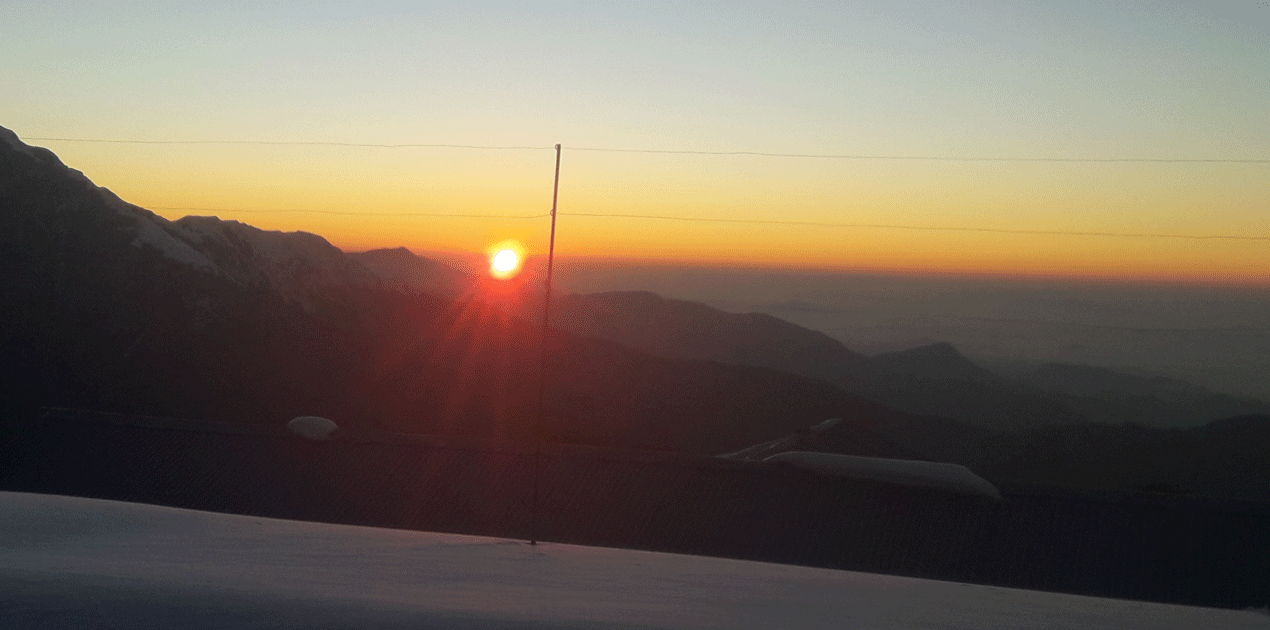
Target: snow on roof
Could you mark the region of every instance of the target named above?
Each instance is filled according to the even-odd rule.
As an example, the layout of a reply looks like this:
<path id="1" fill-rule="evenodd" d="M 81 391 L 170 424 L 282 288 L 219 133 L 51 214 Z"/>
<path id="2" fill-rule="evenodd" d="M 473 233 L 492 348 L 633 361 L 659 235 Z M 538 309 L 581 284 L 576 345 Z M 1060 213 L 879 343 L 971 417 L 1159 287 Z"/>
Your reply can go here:
<path id="1" fill-rule="evenodd" d="M 928 487 L 1001 499 L 998 489 L 986 480 L 978 476 L 963 466 L 949 463 L 867 457 L 803 451 L 788 451 L 765 458 L 763 462 L 787 464 L 801 469 L 838 476 L 881 481 L 905 485 Z"/>
<path id="2" fill-rule="evenodd" d="M 726 559 L 555 544 L 532 546 L 512 540 L 288 521 L 80 498 L 0 492 L 0 627 L 77 628 L 401 628 L 434 627 L 473 629 L 534 627 L 579 629 L 930 628 L 965 630 L 985 628 L 1270 628 L 1270 619 L 1258 613 L 1128 601 Z"/>

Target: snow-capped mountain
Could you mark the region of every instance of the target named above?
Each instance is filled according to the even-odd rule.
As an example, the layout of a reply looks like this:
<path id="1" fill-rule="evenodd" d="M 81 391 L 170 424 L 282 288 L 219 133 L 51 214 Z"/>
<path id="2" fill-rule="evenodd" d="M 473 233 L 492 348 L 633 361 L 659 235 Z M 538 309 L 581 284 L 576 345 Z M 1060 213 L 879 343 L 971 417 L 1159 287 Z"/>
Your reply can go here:
<path id="1" fill-rule="evenodd" d="M 98 221 L 112 224 L 116 238 L 126 238 L 132 248 L 157 253 L 170 262 L 204 274 L 221 278 L 242 287 L 267 289 L 288 301 L 307 305 L 311 290 L 326 286 L 379 287 L 379 277 L 318 235 L 302 232 L 265 231 L 236 221 L 207 217 L 188 217 L 172 221 L 121 199 L 110 190 L 96 185 L 79 171 L 66 166 L 49 150 L 24 144 L 13 131 L 0 127 L 0 139 L 12 160 L 28 175 L 39 172 L 44 180 L 60 189 L 60 203 L 53 206 L 61 211 L 62 217 L 27 217 L 45 222 L 73 219 L 71 213 L 97 215 Z"/>
<path id="2" fill-rule="evenodd" d="M 381 285 L 378 276 L 321 237 L 307 232 L 266 231 L 237 221 L 206 217 L 189 216 L 175 221 L 159 224 L 170 238 L 163 240 L 162 244 L 180 243 L 199 253 L 214 266 L 214 272 L 242 286 L 265 286 L 287 299 L 302 302 L 308 291 L 321 286 L 350 286 L 377 287 Z"/>

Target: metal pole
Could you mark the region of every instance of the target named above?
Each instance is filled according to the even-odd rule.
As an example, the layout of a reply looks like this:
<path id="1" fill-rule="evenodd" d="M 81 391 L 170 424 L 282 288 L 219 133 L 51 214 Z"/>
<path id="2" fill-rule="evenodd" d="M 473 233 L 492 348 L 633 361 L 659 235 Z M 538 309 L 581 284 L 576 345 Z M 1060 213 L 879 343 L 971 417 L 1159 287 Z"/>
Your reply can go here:
<path id="1" fill-rule="evenodd" d="M 543 320 L 540 350 L 539 386 L 536 417 L 533 432 L 534 449 L 532 465 L 532 489 L 530 545 L 536 545 L 538 536 L 538 512 L 541 459 L 541 439 L 544 411 L 544 402 L 546 379 L 546 360 L 548 349 L 549 325 L 557 210 L 561 152 L 561 144 L 555 144 L 556 155 L 551 214 L 551 223 L 545 289 Z"/>

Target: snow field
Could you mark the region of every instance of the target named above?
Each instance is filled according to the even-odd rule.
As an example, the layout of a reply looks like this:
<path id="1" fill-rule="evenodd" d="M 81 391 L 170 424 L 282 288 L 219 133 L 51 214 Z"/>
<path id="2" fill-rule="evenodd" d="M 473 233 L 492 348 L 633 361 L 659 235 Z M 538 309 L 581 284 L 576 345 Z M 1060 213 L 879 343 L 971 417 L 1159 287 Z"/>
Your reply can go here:
<path id="1" fill-rule="evenodd" d="M 1270 628 L 1270 617 L 1256 613 L 1115 600 L 764 563 L 557 544 L 526 545 L 522 541 L 277 520 L 81 498 L 0 492 L 0 627 L 51 628 L 521 628 L 737 628 L 987 629 L 997 628 Z"/>

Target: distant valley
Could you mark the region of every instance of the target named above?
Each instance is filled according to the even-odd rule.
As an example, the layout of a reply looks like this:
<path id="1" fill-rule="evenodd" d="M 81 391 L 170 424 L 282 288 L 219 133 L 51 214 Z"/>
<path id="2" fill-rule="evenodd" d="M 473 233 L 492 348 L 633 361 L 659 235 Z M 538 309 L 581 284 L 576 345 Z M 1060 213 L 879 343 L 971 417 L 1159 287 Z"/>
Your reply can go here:
<path id="1" fill-rule="evenodd" d="M 1194 383 L 1219 393 L 1270 400 L 1270 292 L 1265 287 L 1233 286 L 1136 285 L 1031 279 L 916 276 L 777 269 L 680 268 L 648 261 L 629 262 L 585 259 L 563 263 L 560 283 L 576 293 L 619 291 L 652 291 L 666 297 L 705 303 L 732 313 L 763 312 L 831 336 L 855 351 L 870 355 L 908 349 L 937 342 L 948 342 L 981 366 L 1003 373 L 1053 363 L 1088 365 L 1141 376 L 1162 376 Z"/>
<path id="2" fill-rule="evenodd" d="M 667 299 L 649 292 L 605 292 L 559 296 L 553 305 L 553 325 L 576 334 L 610 340 L 660 356 L 765 367 L 831 382 L 844 390 L 909 412 L 952 417 L 991 427 L 1009 429 L 1087 421 L 1116 424 L 1131 423 L 1161 427 L 1198 426 L 1214 420 L 1246 414 L 1270 413 L 1270 403 L 1256 398 L 1225 395 L 1176 379 L 1138 376 L 1090 366 L 1050 363 L 995 373 L 976 364 L 948 342 L 936 342 L 914 348 L 868 356 L 852 350 L 834 338 L 765 313 L 735 313 L 684 300 Z M 422 292 L 435 291 L 440 284 L 448 294 L 463 290 L 462 274 L 402 249 L 359 253 L 352 256 L 378 264 L 390 259 L 394 264 L 378 267 L 385 278 L 405 283 Z M 541 320 L 541 297 L 531 292 L 518 296 L 512 309 L 526 320 Z M 816 311 L 811 305 L 795 305 L 800 309 Z M 468 287 L 477 281 L 467 275 Z"/>

